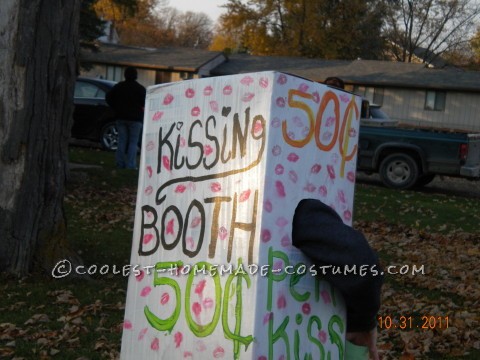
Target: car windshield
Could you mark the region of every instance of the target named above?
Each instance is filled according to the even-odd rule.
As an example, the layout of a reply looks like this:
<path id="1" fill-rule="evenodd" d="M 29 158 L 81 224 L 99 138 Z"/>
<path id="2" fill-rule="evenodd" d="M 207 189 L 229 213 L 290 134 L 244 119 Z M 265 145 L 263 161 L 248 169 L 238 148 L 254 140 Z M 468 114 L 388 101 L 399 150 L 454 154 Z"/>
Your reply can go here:
<path id="1" fill-rule="evenodd" d="M 389 119 L 389 116 L 385 113 L 378 107 L 373 107 L 372 105 L 369 109 L 370 114 L 370 118 L 375 119 Z"/>

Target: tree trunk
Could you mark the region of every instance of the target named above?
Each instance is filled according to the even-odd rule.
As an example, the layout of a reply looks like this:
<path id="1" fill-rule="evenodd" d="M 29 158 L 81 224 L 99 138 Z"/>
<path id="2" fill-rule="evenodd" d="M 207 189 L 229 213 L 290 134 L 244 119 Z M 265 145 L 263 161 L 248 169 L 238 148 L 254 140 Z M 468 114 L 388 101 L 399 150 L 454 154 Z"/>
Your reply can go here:
<path id="1" fill-rule="evenodd" d="M 1 0 L 0 13 L 0 231 L 0 271 L 22 274 L 39 269 L 51 271 L 52 267 L 58 260 L 72 256 L 66 242 L 66 227 L 63 200 L 67 167 L 68 141 L 70 136 L 74 81 L 76 76 L 76 59 L 78 51 L 78 34 L 79 0 Z"/>

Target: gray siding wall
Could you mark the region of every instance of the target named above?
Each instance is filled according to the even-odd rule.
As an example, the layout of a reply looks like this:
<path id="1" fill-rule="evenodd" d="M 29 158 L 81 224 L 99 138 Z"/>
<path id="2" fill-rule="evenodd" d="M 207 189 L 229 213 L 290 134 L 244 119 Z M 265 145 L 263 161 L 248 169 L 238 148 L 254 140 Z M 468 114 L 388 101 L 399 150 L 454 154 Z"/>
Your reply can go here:
<path id="1" fill-rule="evenodd" d="M 385 88 L 382 109 L 392 118 L 404 123 L 422 126 L 429 126 L 437 128 L 455 129 L 473 131 L 480 131 L 480 94 L 473 93 L 451 92 L 447 92 L 446 97 L 445 110 L 441 111 L 425 110 L 425 90 L 389 88 Z"/>

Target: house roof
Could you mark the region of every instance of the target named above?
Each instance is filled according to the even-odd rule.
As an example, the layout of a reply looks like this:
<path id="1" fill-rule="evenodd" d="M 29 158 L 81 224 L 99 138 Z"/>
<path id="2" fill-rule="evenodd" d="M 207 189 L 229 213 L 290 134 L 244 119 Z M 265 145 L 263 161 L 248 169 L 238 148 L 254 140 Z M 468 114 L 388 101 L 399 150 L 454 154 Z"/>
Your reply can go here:
<path id="1" fill-rule="evenodd" d="M 81 56 L 82 61 L 86 61 L 95 63 L 130 66 L 153 69 L 183 71 L 196 72 L 203 66 L 219 57 L 225 58 L 224 52 L 217 52 L 199 49 L 174 47 L 150 48 L 133 47 L 115 44 L 100 43 L 98 51 L 93 52 L 87 50 L 83 50 Z"/>
<path id="2" fill-rule="evenodd" d="M 369 85 L 374 86 L 404 87 L 430 89 L 480 92 L 480 71 L 465 71 L 457 69 L 436 69 L 428 68 L 421 64 L 404 63 L 383 61 L 365 60 L 355 60 L 351 61 L 310 59 L 296 57 L 254 56 L 238 54 L 230 56 L 228 60 L 215 68 L 211 71 L 212 75 L 224 75 L 271 70 L 285 72 L 316 81 L 321 81 L 330 76 L 336 76 L 341 78 L 348 84 Z"/>

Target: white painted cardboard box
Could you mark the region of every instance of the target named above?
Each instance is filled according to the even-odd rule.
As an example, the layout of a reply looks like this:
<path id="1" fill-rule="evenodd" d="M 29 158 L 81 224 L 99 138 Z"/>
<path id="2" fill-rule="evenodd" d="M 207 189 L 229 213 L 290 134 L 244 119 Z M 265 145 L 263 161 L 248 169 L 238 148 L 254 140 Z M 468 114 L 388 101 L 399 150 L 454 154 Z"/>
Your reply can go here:
<path id="1" fill-rule="evenodd" d="M 291 226 L 295 207 L 302 198 L 316 198 L 333 207 L 347 224 L 351 225 L 361 99 L 351 94 L 300 78 L 277 72 L 261 72 L 172 83 L 149 87 L 147 94 L 139 183 L 131 261 L 133 272 L 129 279 L 121 353 L 121 359 L 305 359 L 342 358 L 344 353 L 345 312 L 341 296 L 328 283 L 321 281 L 311 273 L 309 261 L 291 245 Z"/>

